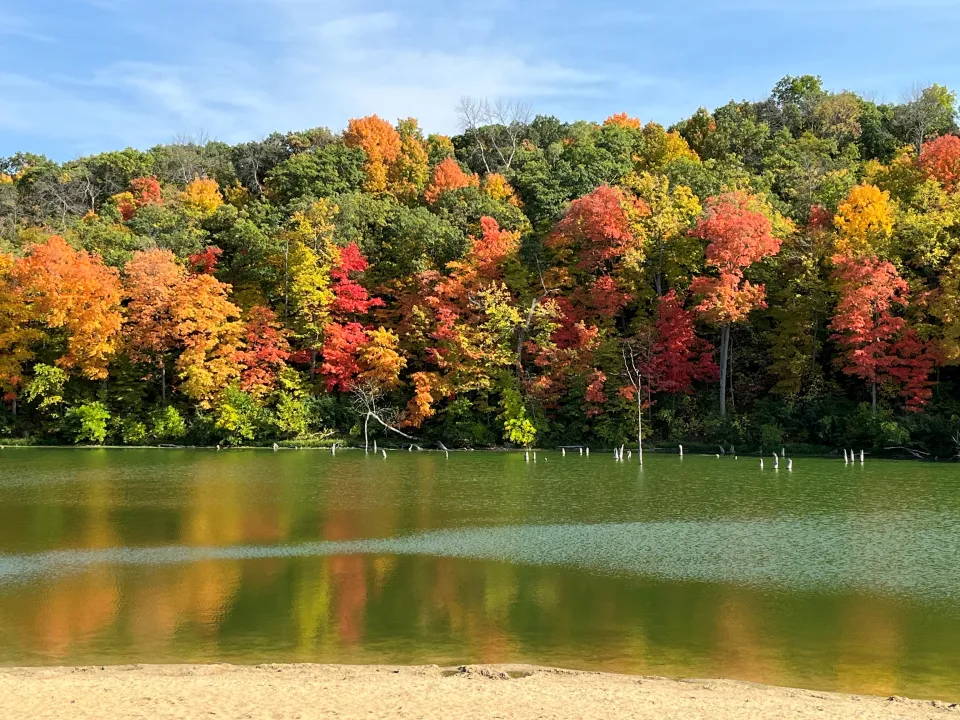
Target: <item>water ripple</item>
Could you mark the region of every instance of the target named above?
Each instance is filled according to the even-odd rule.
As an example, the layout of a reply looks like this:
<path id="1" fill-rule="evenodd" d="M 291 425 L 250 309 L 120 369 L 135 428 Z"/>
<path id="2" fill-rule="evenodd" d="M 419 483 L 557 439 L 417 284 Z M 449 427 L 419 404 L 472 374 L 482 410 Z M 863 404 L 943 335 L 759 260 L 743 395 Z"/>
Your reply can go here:
<path id="1" fill-rule="evenodd" d="M 32 554 L 0 555 L 0 584 L 16 583 L 81 571 L 97 565 L 122 566 L 176 565 L 208 560 L 240 560 L 364 554 L 414 555 L 500 561 L 531 565 L 565 565 L 597 573 L 826 591 L 859 590 L 937 600 L 960 600 L 960 527 L 953 518 L 926 518 L 921 526 L 907 518 L 813 518 L 736 521 L 688 521 L 508 526 L 434 531 L 401 537 L 347 541 L 322 541 L 288 545 L 241 545 L 225 547 L 176 546 L 53 551 Z"/>

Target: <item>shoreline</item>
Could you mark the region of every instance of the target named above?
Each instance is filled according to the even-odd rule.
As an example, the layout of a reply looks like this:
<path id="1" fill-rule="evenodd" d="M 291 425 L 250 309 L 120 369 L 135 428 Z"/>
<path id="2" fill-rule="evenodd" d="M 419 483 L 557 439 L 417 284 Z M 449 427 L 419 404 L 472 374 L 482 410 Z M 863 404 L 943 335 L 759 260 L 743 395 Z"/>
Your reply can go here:
<path id="1" fill-rule="evenodd" d="M 0 668 L 0 718 L 64 718 L 68 720 L 139 718 L 301 718 L 452 718 L 579 718 L 599 720 L 628 717 L 658 719 L 704 717 L 724 719 L 743 718 L 960 718 L 960 703 L 859 695 L 778 687 L 741 681 L 706 679 L 670 679 L 652 676 L 633 676 L 522 665 L 475 665 L 447 668 L 424 666 L 269 664 L 250 666 L 216 664 L 208 665 L 123 665 L 119 666 Z"/>
<path id="2" fill-rule="evenodd" d="M 299 445 L 279 444 L 275 450 L 270 444 L 256 445 L 217 446 L 213 445 L 112 445 L 53 443 L 25 443 L 16 441 L 9 444 L 0 443 L 0 450 L 13 449 L 119 450 L 177 450 L 238 451 L 316 451 L 331 452 L 331 445 Z M 510 448 L 501 446 L 442 449 L 418 446 L 417 453 L 470 453 L 474 452 L 504 454 L 530 452 L 559 452 L 561 447 Z M 934 463 L 960 462 L 959 458 L 924 458 L 902 455 L 866 455 L 871 460 L 886 460 Z M 790 451 L 790 456 L 798 458 L 835 460 L 842 457 L 838 451 L 814 453 Z M 679 455 L 673 446 L 645 446 L 642 452 L 656 455 Z M 715 453 L 700 449 L 690 449 L 683 454 L 690 457 L 713 457 Z M 766 453 L 753 449 L 738 454 L 745 458 L 759 459 L 767 457 Z M 393 453 L 408 452 L 405 445 L 379 445 L 378 449 L 388 450 Z M 337 452 L 365 450 L 362 445 L 337 445 Z M 616 448 L 598 446 L 591 449 L 596 454 L 602 455 L 612 453 Z M 578 446 L 562 446 L 568 449 Z"/>

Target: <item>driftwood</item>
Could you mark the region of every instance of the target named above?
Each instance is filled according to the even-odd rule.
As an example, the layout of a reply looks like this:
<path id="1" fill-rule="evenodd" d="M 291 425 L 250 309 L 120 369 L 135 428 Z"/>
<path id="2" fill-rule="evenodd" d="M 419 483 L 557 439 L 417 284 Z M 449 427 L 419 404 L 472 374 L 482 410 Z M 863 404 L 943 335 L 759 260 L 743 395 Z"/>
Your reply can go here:
<path id="1" fill-rule="evenodd" d="M 889 447 L 885 447 L 884 450 L 892 450 L 896 449 L 905 451 L 909 453 L 918 459 L 925 459 L 929 457 L 929 453 L 918 450 L 913 449 L 902 446 L 893 446 Z"/>

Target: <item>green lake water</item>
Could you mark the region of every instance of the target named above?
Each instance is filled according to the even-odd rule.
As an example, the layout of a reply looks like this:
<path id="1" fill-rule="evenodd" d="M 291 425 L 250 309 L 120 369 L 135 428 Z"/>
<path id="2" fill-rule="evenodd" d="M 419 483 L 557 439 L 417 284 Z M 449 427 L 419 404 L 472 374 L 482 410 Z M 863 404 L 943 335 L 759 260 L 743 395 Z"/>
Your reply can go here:
<path id="1" fill-rule="evenodd" d="M 792 471 L 759 468 L 759 460 L 647 454 L 642 470 L 634 460 L 616 464 L 609 454 L 538 453 L 536 465 L 515 453 L 390 453 L 387 459 L 360 451 L 318 451 L 92 450 L 8 448 L 0 452 L 0 665 L 51 665 L 192 662 L 438 663 L 517 662 L 643 674 L 732 678 L 821 689 L 960 700 L 960 466 L 867 460 L 866 464 L 798 457 Z"/>

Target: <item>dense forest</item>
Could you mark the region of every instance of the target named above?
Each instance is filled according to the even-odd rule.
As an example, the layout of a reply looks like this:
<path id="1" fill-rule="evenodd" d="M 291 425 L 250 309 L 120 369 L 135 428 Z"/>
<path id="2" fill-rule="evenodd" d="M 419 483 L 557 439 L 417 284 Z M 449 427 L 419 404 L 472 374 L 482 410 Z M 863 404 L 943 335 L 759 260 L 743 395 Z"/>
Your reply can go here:
<path id="1" fill-rule="evenodd" d="M 771 448 L 781 446 L 907 448 L 922 456 L 950 457 L 960 452 L 960 144 L 955 94 L 938 84 L 914 91 L 900 104 L 880 104 L 847 92 L 827 92 L 817 77 L 784 77 L 766 100 L 700 110 L 669 128 L 617 113 L 600 124 L 535 115 L 523 104 L 463 100 L 459 136 L 425 134 L 412 117 L 392 124 L 376 116 L 350 120 L 343 133 L 314 128 L 237 145 L 188 138 L 145 151 L 128 149 L 60 163 L 26 152 L 0 161 L 0 441 L 146 444 L 245 444 L 377 438 L 460 447 L 588 443 L 610 447 L 642 435 L 652 442 L 707 442 Z"/>

